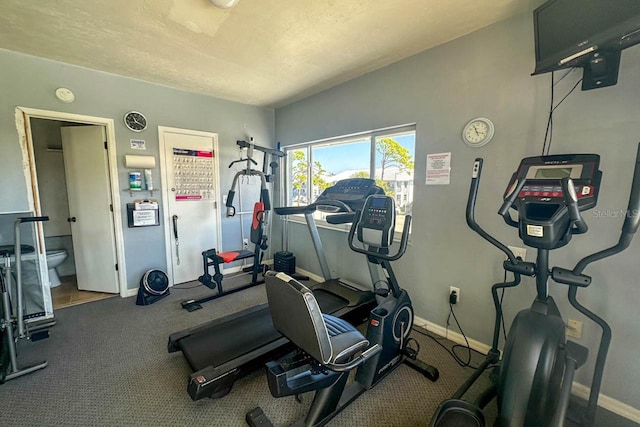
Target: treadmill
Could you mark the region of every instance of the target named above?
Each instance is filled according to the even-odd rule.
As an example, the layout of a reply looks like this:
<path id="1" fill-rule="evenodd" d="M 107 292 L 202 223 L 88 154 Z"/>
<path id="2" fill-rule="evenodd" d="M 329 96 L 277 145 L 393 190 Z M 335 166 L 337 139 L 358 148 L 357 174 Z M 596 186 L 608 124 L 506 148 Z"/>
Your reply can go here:
<path id="1" fill-rule="evenodd" d="M 269 305 L 265 303 L 170 335 L 168 345 L 169 353 L 181 351 L 193 370 L 188 380 L 187 392 L 194 401 L 205 397 L 220 398 L 228 393 L 236 380 L 263 366 L 267 362 L 278 358 L 296 348 L 273 327 Z M 385 194 L 372 179 L 354 178 L 340 181 L 325 190 L 314 203 L 304 206 L 274 208 L 274 212 L 279 215 L 304 214 L 321 267 L 325 282 L 313 286 L 313 291 L 323 312 L 342 318 L 354 324 L 359 324 L 367 320 L 371 309 L 377 304 L 373 290 L 364 290 L 339 279 L 329 277 L 330 273 L 313 214 L 317 210 L 336 214 L 334 223 L 344 223 L 353 217 L 348 214 L 361 209 L 367 197 L 373 194 Z M 377 281 L 377 269 L 368 262 L 373 284 Z"/>

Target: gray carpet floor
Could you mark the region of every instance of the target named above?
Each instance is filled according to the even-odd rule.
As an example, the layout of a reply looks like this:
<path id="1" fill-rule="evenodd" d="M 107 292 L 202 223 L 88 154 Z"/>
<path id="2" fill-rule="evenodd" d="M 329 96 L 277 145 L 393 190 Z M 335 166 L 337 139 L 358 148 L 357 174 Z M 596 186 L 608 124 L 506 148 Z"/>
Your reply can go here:
<path id="1" fill-rule="evenodd" d="M 263 285 L 259 286 L 206 303 L 201 310 L 189 313 L 181 308 L 180 301 L 209 294 L 211 291 L 194 283 L 172 288 L 171 295 L 149 306 L 135 306 L 135 297 L 124 299 L 117 297 L 63 309 L 56 312 L 57 323 L 47 340 L 20 343 L 19 364 L 23 366 L 43 360 L 49 363 L 46 369 L 0 385 L 0 426 L 180 426 L 184 425 L 243 426 L 246 412 L 259 405 L 276 425 L 288 425 L 304 415 L 313 395 L 307 393 L 300 404 L 292 397 L 274 399 L 269 392 L 264 371 L 260 370 L 236 382 L 231 392 L 221 399 L 204 399 L 193 403 L 186 391 L 187 379 L 191 371 L 181 353 L 167 353 L 167 343 L 169 334 L 267 301 Z M 354 402 L 332 421 L 333 426 L 414 426 L 427 425 L 438 404 L 449 396 L 471 374 L 471 369 L 459 367 L 445 350 L 415 331 L 412 335 L 421 345 L 420 359 L 440 368 L 440 379 L 434 384 L 405 365 L 400 366 L 381 383 Z M 224 279 L 227 289 L 246 282 L 247 276 Z M 604 425 L 630 426 L 635 424 L 609 418 Z"/>

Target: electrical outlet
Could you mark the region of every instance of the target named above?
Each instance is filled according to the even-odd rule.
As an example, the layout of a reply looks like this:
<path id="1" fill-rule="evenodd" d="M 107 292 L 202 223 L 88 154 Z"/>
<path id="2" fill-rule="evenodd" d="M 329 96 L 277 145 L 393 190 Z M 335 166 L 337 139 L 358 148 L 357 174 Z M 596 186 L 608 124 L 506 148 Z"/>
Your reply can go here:
<path id="1" fill-rule="evenodd" d="M 450 286 L 449 297 L 454 292 L 456 292 L 457 298 L 456 303 L 459 303 L 460 301 L 461 294 L 460 292 L 460 288 L 456 287 Z"/>
<path id="2" fill-rule="evenodd" d="M 508 246 L 509 249 L 513 252 L 516 257 L 520 257 L 523 261 L 526 260 L 526 251 L 528 251 L 524 248 L 513 246 Z"/>
<path id="3" fill-rule="evenodd" d="M 246 238 L 244 238 L 243 241 L 243 248 L 246 249 L 247 249 L 249 244 L 249 240 Z"/>
<path id="4" fill-rule="evenodd" d="M 583 327 L 583 322 L 575 320 L 569 319 L 566 326 L 566 335 L 569 337 L 580 339 L 582 335 Z"/>

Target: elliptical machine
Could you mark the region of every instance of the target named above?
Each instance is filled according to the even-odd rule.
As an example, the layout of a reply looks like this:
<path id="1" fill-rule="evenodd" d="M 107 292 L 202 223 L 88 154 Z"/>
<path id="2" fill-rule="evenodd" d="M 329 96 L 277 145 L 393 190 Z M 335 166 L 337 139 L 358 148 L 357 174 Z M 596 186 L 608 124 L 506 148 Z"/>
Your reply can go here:
<path id="1" fill-rule="evenodd" d="M 394 198 L 381 195 L 372 195 L 367 198 L 362 210 L 355 213 L 348 239 L 350 248 L 356 252 L 366 255 L 370 262 L 380 265 L 385 274 L 388 288 L 380 287 L 375 290 L 379 298 L 377 307 L 371 311 L 365 337 L 355 328 L 344 320 L 320 312 L 319 306 L 311 290 L 284 273 L 269 272 L 265 275 L 267 295 L 274 326 L 300 350 L 284 357 L 280 360 L 267 363 L 267 375 L 270 391 L 275 398 L 316 391 L 309 413 L 294 425 L 323 426 L 367 390 L 373 387 L 403 362 L 433 381 L 438 379 L 438 369 L 416 360 L 417 350 L 408 346 L 414 313 L 408 293 L 399 286 L 390 264 L 406 252 L 411 216 L 406 216 L 400 244 L 396 254 L 389 255 L 395 224 Z M 266 426 L 271 424 L 259 407 L 247 413 L 246 421 L 253 426 Z M 357 367 L 355 381 L 346 387 L 350 371 Z M 354 246 L 353 241 L 356 234 L 359 241 L 368 247 L 364 249 Z"/>
<path id="2" fill-rule="evenodd" d="M 514 281 L 492 285 L 492 294 L 496 312 L 492 347 L 485 360 L 469 379 L 458 390 L 453 397 L 440 405 L 430 426 L 483 426 L 487 423 L 481 410 L 497 396 L 498 414 L 495 425 L 504 426 L 563 426 L 567 414 L 574 372 L 587 361 L 588 349 L 574 342 L 566 340 L 564 322 L 553 299 L 548 293 L 548 280 L 569 286 L 568 299 L 573 307 L 598 325 L 602 329 L 587 408 L 581 412 L 578 422 L 590 426 L 594 425 L 598 398 L 606 358 L 611 338 L 611 329 L 605 321 L 577 301 L 577 290 L 591 285 L 591 277 L 583 274 L 584 269 L 591 263 L 616 254 L 628 247 L 640 223 L 640 144 L 637 155 L 627 213 L 618 243 L 614 246 L 585 257 L 571 270 L 559 267 L 549 268 L 549 251 L 566 246 L 574 234 L 584 234 L 588 229 L 580 212 L 596 206 L 602 174 L 599 168 L 599 156 L 594 154 L 557 155 L 525 158 L 512 176 L 499 213 L 508 225 L 518 228 L 520 237 L 526 245 L 537 249 L 536 263 L 526 262 L 516 257 L 510 249 L 486 232 L 475 222 L 474 213 L 483 160 L 479 158 L 475 160 L 467 209 L 467 224 L 476 232 L 507 255 L 502 268 L 514 274 Z M 516 286 L 521 282 L 521 275 L 535 277 L 537 295 L 531 307 L 518 313 L 510 328 L 497 376 L 497 383 L 480 395 L 474 404 L 461 399 L 484 370 L 500 361 L 499 341 L 502 313 L 498 290 Z M 518 211 L 518 220 L 511 219 L 510 208 Z"/>
<path id="3" fill-rule="evenodd" d="M 25 321 L 25 309 L 23 293 L 22 270 L 22 254 L 33 253 L 36 248 L 21 243 L 20 227 L 23 223 L 42 222 L 50 220 L 48 216 L 38 217 L 19 217 L 14 222 L 14 246 L 0 246 L 0 255 L 5 263 L 0 269 L 0 295 L 1 299 L 0 314 L 0 384 L 5 382 L 34 372 L 47 367 L 47 362 L 45 361 L 26 367 L 21 367 L 18 363 L 18 353 L 17 346 L 18 340 L 23 339 L 34 341 L 49 338 L 48 328 L 56 323 L 52 320 L 28 325 Z M 15 279 L 15 307 L 10 290 L 13 276 Z M 14 267 L 10 264 L 13 255 Z"/>

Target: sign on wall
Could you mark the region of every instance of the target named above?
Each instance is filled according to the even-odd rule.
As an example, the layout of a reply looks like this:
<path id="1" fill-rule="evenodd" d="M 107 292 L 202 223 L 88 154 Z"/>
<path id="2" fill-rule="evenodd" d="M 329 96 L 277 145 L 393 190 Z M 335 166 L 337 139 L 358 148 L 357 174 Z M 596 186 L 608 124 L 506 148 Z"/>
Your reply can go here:
<path id="1" fill-rule="evenodd" d="M 206 151 L 176 148 L 173 148 L 174 182 L 176 190 L 175 195 L 176 201 L 197 200 L 209 200 L 214 198 L 213 151 Z"/>

